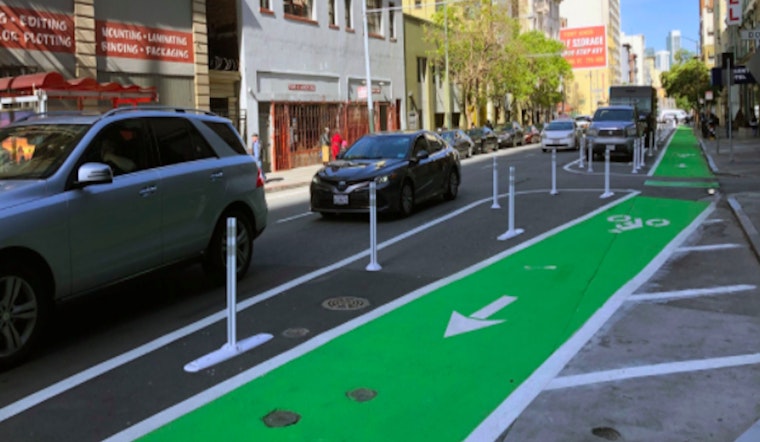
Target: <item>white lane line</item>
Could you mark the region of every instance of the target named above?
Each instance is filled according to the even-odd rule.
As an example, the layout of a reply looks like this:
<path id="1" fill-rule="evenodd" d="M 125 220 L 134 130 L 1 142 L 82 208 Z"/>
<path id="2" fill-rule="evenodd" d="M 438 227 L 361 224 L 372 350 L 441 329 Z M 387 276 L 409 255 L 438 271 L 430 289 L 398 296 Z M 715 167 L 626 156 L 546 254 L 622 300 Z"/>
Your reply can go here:
<path id="1" fill-rule="evenodd" d="M 282 223 L 291 221 L 305 217 L 311 216 L 314 215 L 314 212 L 307 212 L 293 216 L 280 219 L 275 222 L 277 223 Z"/>
<path id="2" fill-rule="evenodd" d="M 731 294 L 745 291 L 756 290 L 756 285 L 741 284 L 735 285 L 716 287 L 697 289 L 691 289 L 672 291 L 643 294 L 635 294 L 629 297 L 626 301 L 633 302 L 656 301 L 687 298 L 718 295 Z"/>
<path id="3" fill-rule="evenodd" d="M 680 233 L 637 275 L 622 287 L 569 339 L 561 346 L 510 395 L 467 437 L 466 441 L 475 442 L 486 440 L 496 440 L 517 418 L 538 395 L 558 374 L 562 369 L 609 319 L 633 292 L 653 276 L 658 269 L 664 265 L 676 248 L 686 240 L 715 209 L 715 201 Z"/>
<path id="4" fill-rule="evenodd" d="M 711 245 L 691 246 L 680 247 L 676 252 L 691 252 L 710 251 L 740 248 L 744 247 L 743 245 L 731 243 L 725 244 L 715 244 Z"/>
<path id="5" fill-rule="evenodd" d="M 192 334 L 226 318 L 226 309 L 225 309 L 110 359 L 93 366 L 83 371 L 68 377 L 32 394 L 16 401 L 0 409 L 0 422 L 9 418 L 107 372 L 141 357 L 173 342 Z M 236 311 L 240 312 L 258 303 L 305 283 L 346 266 L 370 255 L 370 250 L 366 249 L 335 263 L 296 278 L 286 283 L 268 290 L 238 303 Z M 377 246 L 380 250 L 461 214 L 485 203 L 492 203 L 492 196 L 472 203 L 442 217 L 419 226 L 412 230 L 383 242 Z M 546 190 L 533 190 L 516 193 L 521 194 L 546 192 Z M 622 198 L 619 202 L 637 195 L 637 191 L 629 196 Z M 609 207 L 619 201 L 614 201 L 603 207 Z M 586 189 L 587 192 L 596 192 L 598 189 Z M 602 210 L 598 209 L 593 214 Z"/>
<path id="6" fill-rule="evenodd" d="M 473 265 L 450 276 L 418 289 L 365 314 L 318 335 L 308 341 L 206 390 L 158 413 L 108 438 L 105 442 L 120 441 L 132 441 L 198 408 L 303 355 L 367 323 L 407 304 L 439 288 L 473 273 L 586 220 L 620 203 L 636 196 L 640 192 L 634 192 L 567 223 L 557 227 L 481 262 Z M 531 400 L 549 380 L 548 378 L 532 395 Z M 490 198 L 482 202 L 493 202 Z M 493 438 L 476 440 L 493 440 Z M 551 377 L 557 376 L 555 372 Z M 498 431 L 496 436 L 502 432 Z"/>
<path id="7" fill-rule="evenodd" d="M 748 365 L 760 364 L 760 353 L 715 358 L 674 362 L 602 371 L 584 374 L 558 377 L 548 384 L 545 390 L 553 390 L 577 387 L 601 383 L 645 377 L 669 375 L 674 374 L 733 367 Z"/>
<path id="8" fill-rule="evenodd" d="M 738 438 L 735 442 L 755 442 L 760 441 L 760 421 L 758 421 L 753 425 Z"/>
<path id="9" fill-rule="evenodd" d="M 705 220 L 704 225 L 717 224 L 723 223 L 726 221 L 723 219 L 719 218 L 715 218 L 713 219 Z"/>

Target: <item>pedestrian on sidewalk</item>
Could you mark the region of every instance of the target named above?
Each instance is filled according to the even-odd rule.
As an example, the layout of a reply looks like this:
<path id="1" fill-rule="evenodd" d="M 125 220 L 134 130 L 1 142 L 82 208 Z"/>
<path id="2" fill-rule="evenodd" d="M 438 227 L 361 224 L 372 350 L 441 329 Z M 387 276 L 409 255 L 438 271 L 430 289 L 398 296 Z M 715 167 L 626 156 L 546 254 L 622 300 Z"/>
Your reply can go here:
<path id="1" fill-rule="evenodd" d="M 266 181 L 267 179 L 263 167 L 261 157 L 261 147 L 258 134 L 253 132 L 252 137 L 251 155 L 252 155 L 258 167 L 261 172 L 262 178 Z"/>
<path id="2" fill-rule="evenodd" d="M 330 146 L 331 142 L 330 137 L 330 131 L 329 127 L 325 127 L 323 132 L 320 138 L 320 142 L 322 157 L 322 163 L 326 165 L 330 160 Z"/>
<path id="3" fill-rule="evenodd" d="M 340 153 L 340 150 L 343 139 L 340 134 L 336 128 L 332 137 L 331 142 L 331 151 L 333 160 L 337 159 Z"/>
<path id="4" fill-rule="evenodd" d="M 752 134 L 754 138 L 758 136 L 758 122 L 757 117 L 753 114 L 749 124 L 752 130 Z"/>

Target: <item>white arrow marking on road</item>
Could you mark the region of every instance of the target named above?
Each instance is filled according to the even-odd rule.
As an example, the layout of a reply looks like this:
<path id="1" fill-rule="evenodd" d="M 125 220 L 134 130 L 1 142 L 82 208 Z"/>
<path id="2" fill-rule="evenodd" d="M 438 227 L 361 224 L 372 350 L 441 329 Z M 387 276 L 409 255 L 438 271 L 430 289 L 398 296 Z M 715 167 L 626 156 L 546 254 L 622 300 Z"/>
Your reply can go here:
<path id="1" fill-rule="evenodd" d="M 504 320 L 488 320 L 487 318 L 516 300 L 518 298 L 505 295 L 494 301 L 478 311 L 467 317 L 455 311 L 452 314 L 445 333 L 444 338 L 453 336 L 504 322 Z"/>
<path id="2" fill-rule="evenodd" d="M 684 168 L 688 167 L 683 163 L 681 163 L 676 167 L 680 168 Z"/>

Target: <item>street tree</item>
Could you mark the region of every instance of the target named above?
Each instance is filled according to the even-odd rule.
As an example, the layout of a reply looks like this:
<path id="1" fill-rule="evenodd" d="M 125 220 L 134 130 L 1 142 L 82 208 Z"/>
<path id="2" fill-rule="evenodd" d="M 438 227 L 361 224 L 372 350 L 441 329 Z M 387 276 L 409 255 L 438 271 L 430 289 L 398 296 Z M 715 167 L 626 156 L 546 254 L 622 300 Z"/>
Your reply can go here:
<path id="1" fill-rule="evenodd" d="M 565 81 L 572 79 L 573 75 L 570 63 L 561 55 L 565 47 L 563 43 L 546 37 L 544 33 L 537 31 L 531 31 L 520 34 L 519 38 L 523 47 L 529 48 L 529 52 L 525 57 L 525 62 L 527 66 L 527 74 L 524 78 L 523 91 L 527 93 L 519 97 L 519 101 L 537 111 L 546 111 L 554 108 L 559 103 L 563 102 L 563 90 Z"/>
<path id="2" fill-rule="evenodd" d="M 675 64 L 670 70 L 661 74 L 661 83 L 668 96 L 675 98 L 679 108 L 688 109 L 695 109 L 699 110 L 699 99 L 705 95 L 705 92 L 711 89 L 709 72 L 707 67 L 701 60 L 692 57 L 680 63 Z"/>
<path id="3" fill-rule="evenodd" d="M 492 4 L 491 0 L 464 0 L 440 9 L 432 16 L 433 25 L 425 27 L 426 40 L 432 43 L 436 49 L 429 56 L 433 62 L 443 67 L 448 56 L 450 81 L 458 85 L 460 92 L 463 125 L 468 126 L 467 110 L 476 110 L 482 108 L 488 100 L 497 97 L 503 98 L 505 94 L 518 80 L 521 74 L 520 54 L 524 52 L 518 39 L 519 27 L 516 20 L 510 17 L 507 7 L 501 3 Z"/>

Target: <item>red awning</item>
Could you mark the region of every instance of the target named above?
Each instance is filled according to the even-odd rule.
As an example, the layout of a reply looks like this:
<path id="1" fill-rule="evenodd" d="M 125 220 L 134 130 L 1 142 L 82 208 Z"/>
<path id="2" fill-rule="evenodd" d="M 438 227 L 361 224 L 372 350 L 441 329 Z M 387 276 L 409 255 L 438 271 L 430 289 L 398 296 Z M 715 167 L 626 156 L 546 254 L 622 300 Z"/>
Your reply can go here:
<path id="1" fill-rule="evenodd" d="M 37 73 L 18 76 L 12 79 L 10 85 L 10 89 L 15 90 L 22 90 L 35 88 L 40 89 L 48 89 L 65 87 L 67 84 L 62 75 L 56 72 L 47 72 L 45 73 Z"/>

